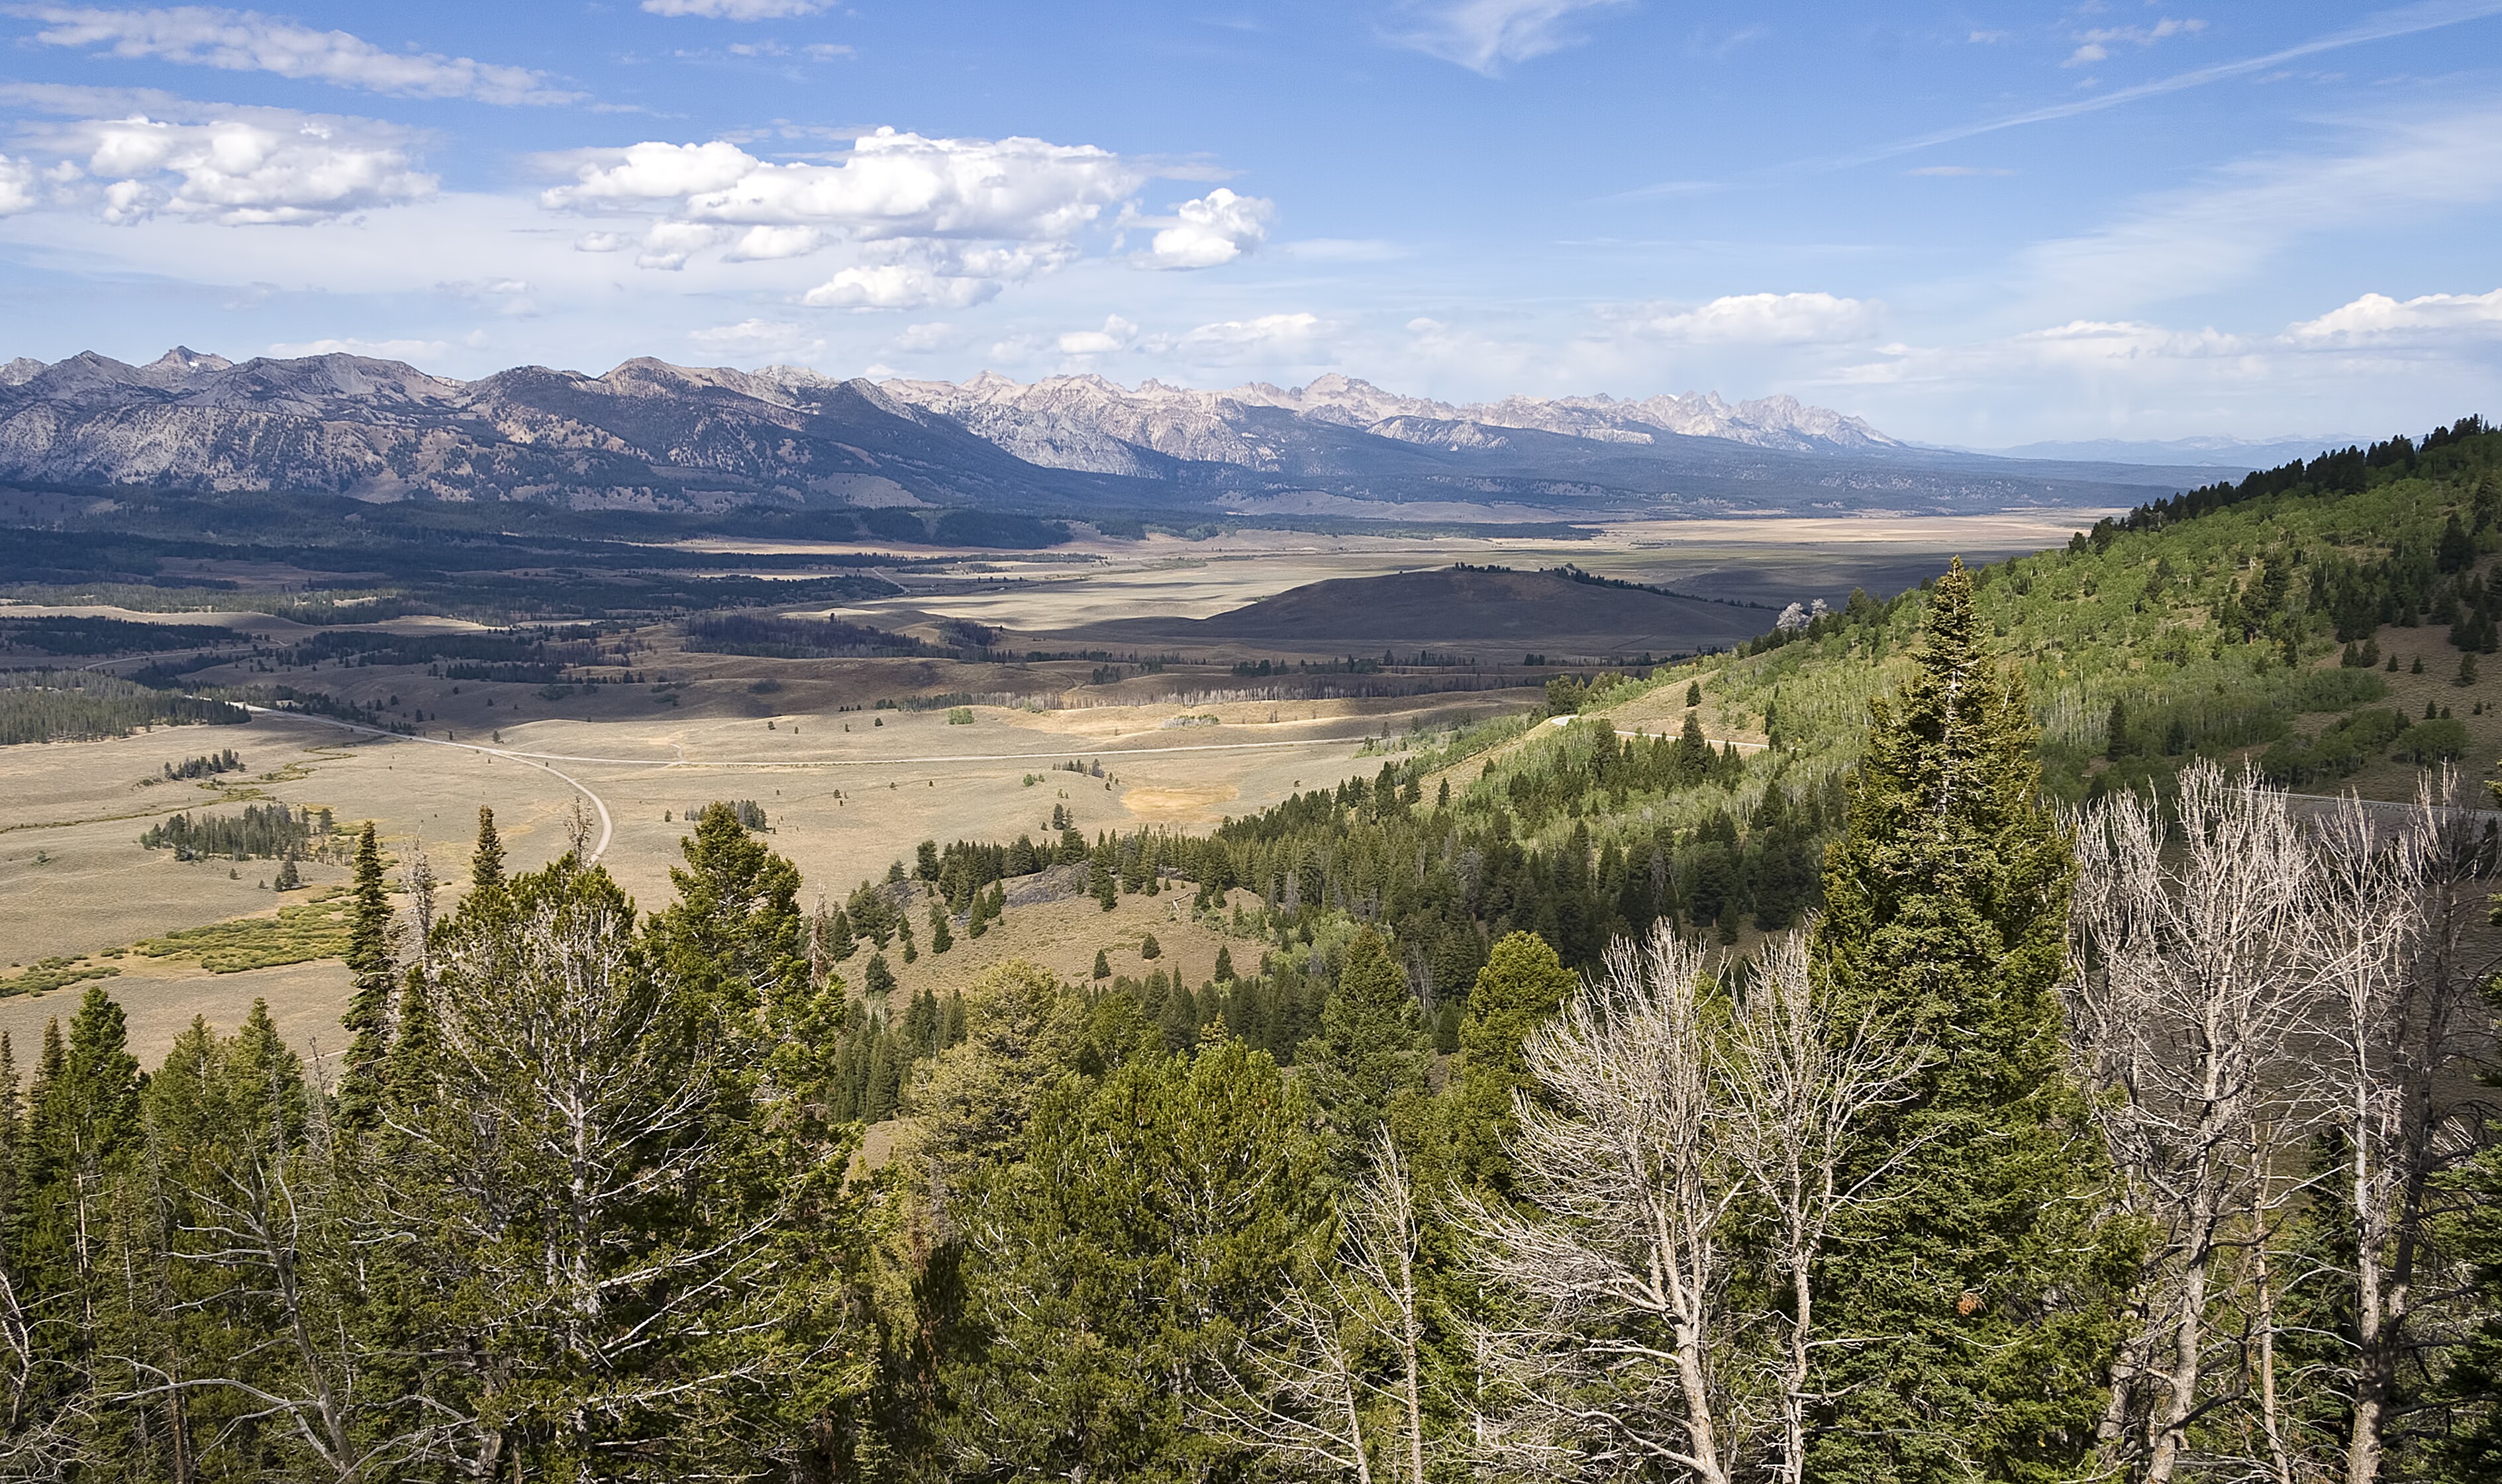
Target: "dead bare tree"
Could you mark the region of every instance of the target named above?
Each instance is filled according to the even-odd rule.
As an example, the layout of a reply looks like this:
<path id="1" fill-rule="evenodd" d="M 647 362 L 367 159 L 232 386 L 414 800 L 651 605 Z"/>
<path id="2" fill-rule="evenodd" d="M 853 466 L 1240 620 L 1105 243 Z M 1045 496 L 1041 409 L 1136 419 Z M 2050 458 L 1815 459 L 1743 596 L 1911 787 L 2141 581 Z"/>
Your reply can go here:
<path id="1" fill-rule="evenodd" d="M 1422 1379 L 1425 1317 L 1419 1270 L 1421 1233 L 1411 1171 L 1386 1129 L 1375 1132 L 1369 1168 L 1341 1212 L 1342 1231 L 1334 1260 L 1313 1276 L 1288 1284 L 1221 1400 L 1199 1408 L 1198 1422 L 1298 1470 L 1333 1473 L 1372 1484 L 1375 1454 L 1387 1453 L 1394 1465 L 1388 1476 L 1413 1484 L 1426 1484 Z M 1395 1438 L 1379 1439 L 1365 1425 L 1367 1403 L 1385 1400 L 1398 1421 Z M 1391 1357 L 1388 1379 L 1369 1353 L 1377 1347 Z"/>
<path id="2" fill-rule="evenodd" d="M 437 905 L 439 879 L 432 867 L 421 835 L 413 839 L 403 871 L 403 878 L 409 899 L 415 964 L 422 970 L 429 964 Z"/>
<path id="3" fill-rule="evenodd" d="M 1781 1484 L 1800 1484 L 1805 1476 L 1809 1416 L 1819 1398 L 1811 1384 L 1817 1351 L 1843 1340 L 1817 1335 L 1814 1306 L 1816 1269 L 1836 1223 L 1849 1209 L 1862 1205 L 1915 1145 L 1906 1144 L 1852 1174 L 1848 1165 L 1868 1114 L 1902 1099 L 1918 1066 L 1916 1056 L 1870 1021 L 1838 1026 L 1812 991 L 1804 933 L 1784 933 L 1768 939 L 1752 968 L 1749 989 L 1719 1064 L 1731 1100 L 1733 1151 L 1739 1174 L 1754 1197 L 1770 1287 L 1788 1290 L 1789 1312 L 1773 1317 L 1783 1332 L 1769 1361 L 1777 1377 L 1776 1410 L 1779 1433 L 1771 1475 Z"/>
<path id="4" fill-rule="evenodd" d="M 2421 780 L 2417 807 L 2395 827 L 2381 826 L 2353 799 L 2340 806 L 2319 830 L 2318 1034 L 2332 1054 L 2320 1058 L 2316 1093 L 2336 1132 L 2345 1236 L 2352 1267 L 2345 1274 L 2354 1324 L 2344 1471 L 2348 1484 L 2373 1484 L 2383 1473 L 2392 1436 L 2402 1431 L 2400 1377 L 2410 1358 L 2444 1342 L 2456 1298 L 2456 1274 L 2439 1240 L 2447 1197 L 2438 1176 L 2474 1146 L 2483 1109 L 2460 1089 L 2473 1084 L 2461 1062 L 2491 1053 L 2491 1029 L 2479 997 L 2493 965 L 2472 960 L 2464 929 L 2486 909 L 2493 844 L 2483 836 L 2455 771 L 2446 768 Z"/>
<path id="5" fill-rule="evenodd" d="M 1517 1190 L 1532 1211 L 1464 1197 L 1459 1207 L 1475 1269 L 1514 1316 L 1479 1334 L 1493 1373 L 1491 1391 L 1507 1405 L 1481 1429 L 1499 1467 L 1562 1474 L 1586 1467 L 1620 1474 L 1669 1469 L 1706 1484 L 1726 1484 L 1750 1432 L 1735 1347 L 1743 1326 L 1729 1313 L 1728 1221 L 1743 1192 L 1734 1102 L 1718 1070 L 1712 986 L 1703 951 L 1662 925 L 1647 940 L 1611 945 L 1601 983 L 1588 986 L 1524 1048 L 1541 1096 L 1516 1098 L 1519 1131 L 1511 1148 Z"/>
<path id="6" fill-rule="evenodd" d="M 2309 990 L 2302 964 L 2315 927 L 2314 897 L 2305 890 L 2313 856 L 2283 793 L 2200 762 L 2182 771 L 2176 814 L 2181 849 L 2168 850 L 2171 826 L 2154 800 L 2124 793 L 2084 810 L 2077 831 L 2079 872 L 2072 910 L 2077 960 L 2066 993 L 2072 1044 L 2130 1211 L 2149 1234 L 2132 1312 L 2137 1322 L 2115 1357 L 2101 1438 L 2108 1463 L 2131 1465 L 2148 1484 L 2171 1480 L 2179 1472 L 2219 1337 L 2210 1323 L 2219 1264 L 2231 1243 L 2264 1239 L 2284 1191 L 2252 1178 L 2268 1165 L 2265 1145 L 2290 1077 L 2288 1054 Z"/>

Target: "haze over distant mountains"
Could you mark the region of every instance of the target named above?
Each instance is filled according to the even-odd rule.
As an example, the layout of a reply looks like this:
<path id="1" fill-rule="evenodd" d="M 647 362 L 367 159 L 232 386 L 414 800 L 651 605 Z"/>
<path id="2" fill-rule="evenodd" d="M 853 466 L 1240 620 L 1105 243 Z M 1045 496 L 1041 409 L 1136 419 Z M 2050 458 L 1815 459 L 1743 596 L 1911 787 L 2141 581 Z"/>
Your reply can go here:
<path id="1" fill-rule="evenodd" d="M 1257 383 L 1218 392 L 1065 375 L 1026 385 L 987 373 L 964 383 L 837 379 L 800 368 L 687 368 L 639 357 L 599 376 L 524 366 L 468 383 L 430 375 L 401 362 L 339 354 L 243 362 L 180 348 L 142 367 L 87 353 L 50 365 L 22 357 L 0 368 L 0 481 L 58 487 L 320 491 L 369 499 L 549 500 L 580 508 L 713 509 L 740 505 L 964 507 L 1055 517 L 1230 515 L 1477 523 L 1623 517 L 1882 511 L 1971 512 L 2028 506 L 2135 504 L 2153 490 L 2207 482 L 2218 461 L 2185 458 L 2176 468 L 2112 460 L 2005 458 L 1905 445 L 1857 419 L 1780 396 L 1732 404 L 1716 396 L 1511 398 L 1467 406 L 1403 395 L 1335 374 L 1292 389 Z"/>
<path id="2" fill-rule="evenodd" d="M 2037 442 L 2013 447 L 1976 451 L 2010 458 L 2096 461 L 2172 466 L 2204 465 L 2240 472 L 2313 457 L 2324 450 L 2366 444 L 2375 440 L 2361 437 L 2289 437 L 2267 440 L 2245 440 L 2216 436 L 2168 440 L 2098 440 Z"/>

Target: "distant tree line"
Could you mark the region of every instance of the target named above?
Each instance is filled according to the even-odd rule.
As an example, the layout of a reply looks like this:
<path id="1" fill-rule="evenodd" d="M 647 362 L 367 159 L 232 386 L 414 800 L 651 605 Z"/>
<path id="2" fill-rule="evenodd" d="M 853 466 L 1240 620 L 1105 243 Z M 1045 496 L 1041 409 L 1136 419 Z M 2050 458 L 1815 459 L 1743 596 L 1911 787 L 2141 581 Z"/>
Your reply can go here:
<path id="1" fill-rule="evenodd" d="M 0 745 L 37 742 L 91 740 L 127 735 L 144 727 L 165 725 L 243 725 L 250 718 L 240 705 L 152 690 L 119 678 L 93 672 L 49 670 L 0 672 Z"/>

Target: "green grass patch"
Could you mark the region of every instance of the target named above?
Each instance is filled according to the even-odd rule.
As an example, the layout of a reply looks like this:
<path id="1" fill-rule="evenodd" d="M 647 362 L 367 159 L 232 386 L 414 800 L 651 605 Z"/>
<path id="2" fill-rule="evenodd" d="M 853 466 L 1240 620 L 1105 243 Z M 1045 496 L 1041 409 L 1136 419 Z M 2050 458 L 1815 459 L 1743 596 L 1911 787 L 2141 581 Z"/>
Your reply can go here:
<path id="1" fill-rule="evenodd" d="M 344 892 L 328 897 L 280 907 L 275 918 L 259 917 L 243 918 L 172 932 L 137 943 L 136 951 L 151 958 L 197 960 L 211 973 L 225 973 L 343 957 L 348 945 L 350 900 Z"/>
<path id="2" fill-rule="evenodd" d="M 39 961 L 19 974 L 0 978 L 0 997 L 45 993 L 86 980 L 116 977 L 121 972 L 118 967 L 84 962 L 79 958 L 55 957 Z"/>

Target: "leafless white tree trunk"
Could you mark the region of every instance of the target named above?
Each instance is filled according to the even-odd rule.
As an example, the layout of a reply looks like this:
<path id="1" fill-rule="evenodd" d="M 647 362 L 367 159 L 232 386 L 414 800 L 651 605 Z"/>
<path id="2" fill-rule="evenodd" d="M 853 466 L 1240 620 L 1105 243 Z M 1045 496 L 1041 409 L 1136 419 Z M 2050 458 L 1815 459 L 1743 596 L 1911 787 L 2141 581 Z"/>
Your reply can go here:
<path id="1" fill-rule="evenodd" d="M 1520 1318 L 1485 1333 L 1497 1395 L 1511 1403 L 1485 1433 L 1504 1467 L 1569 1471 L 1576 1458 L 1616 1473 L 1670 1469 L 1706 1484 L 1725 1484 L 1749 1430 L 1739 1396 L 1744 1368 L 1732 1355 L 1740 1329 L 1728 1311 L 1730 1212 L 1742 1196 L 1738 1110 L 1721 1074 L 1714 1021 L 1718 1008 L 1703 952 L 1663 926 L 1646 940 L 1612 945 L 1602 983 L 1588 986 L 1524 1048 L 1542 1096 L 1516 1099 L 1515 1187 L 1534 1212 L 1470 1199 L 1460 1205 L 1476 1268 Z"/>
<path id="2" fill-rule="evenodd" d="M 1721 1053 L 1738 1168 L 1763 1213 L 1769 1284 L 1788 1291 L 1789 1306 L 1776 1358 L 1779 1440 L 1773 1477 L 1783 1484 L 1804 1480 L 1815 1357 L 1831 1340 L 1817 1336 L 1814 1312 L 1815 1271 L 1835 1223 L 1847 1210 L 1870 1200 L 1870 1194 L 1909 1152 L 1907 1145 L 1853 1175 L 1846 1169 L 1863 1121 L 1872 1111 L 1901 1099 L 1917 1067 L 1917 1059 L 1867 1021 L 1846 1028 L 1834 1022 L 1811 991 L 1805 933 L 1786 933 L 1766 940 L 1731 1041 Z"/>
<path id="3" fill-rule="evenodd" d="M 2442 1339 L 2451 1266 L 2437 1238 L 2443 1225 L 2441 1173 L 2474 1144 L 2477 1109 L 2461 1097 L 2465 1059 L 2491 1053 L 2491 1028 L 2479 996 L 2493 965 L 2470 955 L 2465 929 L 2488 911 L 2492 852 L 2455 772 L 2447 767 L 2421 781 L 2417 807 L 2400 824 L 2380 824 L 2350 799 L 2320 831 L 2323 933 L 2319 935 L 2317 1032 L 2325 1046 L 2316 1092 L 2347 1163 L 2339 1173 L 2349 1218 L 2355 1338 L 2345 1475 L 2349 1484 L 2373 1484 L 2384 1469 L 2387 1435 L 2395 1425 L 2399 1369 L 2409 1354 Z"/>
<path id="4" fill-rule="evenodd" d="M 1230 1397 L 1200 1411 L 1200 1422 L 1293 1467 L 1339 1473 L 1371 1484 L 1374 1455 L 1388 1450 L 1394 1464 L 1388 1475 L 1406 1484 L 1426 1484 L 1422 1377 L 1425 1320 L 1419 1265 L 1422 1233 L 1410 1169 L 1385 1128 L 1374 1134 L 1369 1168 L 1341 1211 L 1342 1232 L 1333 1262 L 1314 1277 L 1291 1283 L 1273 1307 L 1268 1324 L 1245 1356 L 1247 1374 L 1234 1376 Z M 1387 1400 L 1398 1420 L 1395 1439 L 1369 1436 L 1364 1419 L 1368 1400 Z M 1375 1346 L 1390 1356 L 1390 1377 L 1382 1380 Z"/>
<path id="5" fill-rule="evenodd" d="M 2282 793 L 2201 762 L 2183 771 L 2176 812 L 2181 848 L 2168 849 L 2170 826 L 2153 800 L 2123 793 L 2085 810 L 2078 829 L 2079 877 L 2072 910 L 2079 964 L 2068 985 L 2071 1042 L 2128 1202 L 2152 1234 L 2141 1279 L 2136 1330 L 2121 1344 L 2103 1431 L 2106 1452 L 2136 1461 L 2149 1484 L 2176 1477 L 2211 1363 L 2213 1286 L 2226 1245 L 2271 1224 L 2250 1177 L 2260 1162 L 2253 1145 L 2290 1078 L 2287 1056 L 2308 991 L 2302 964 L 2316 928 L 2315 897 L 2306 890 L 2313 857 Z"/>

